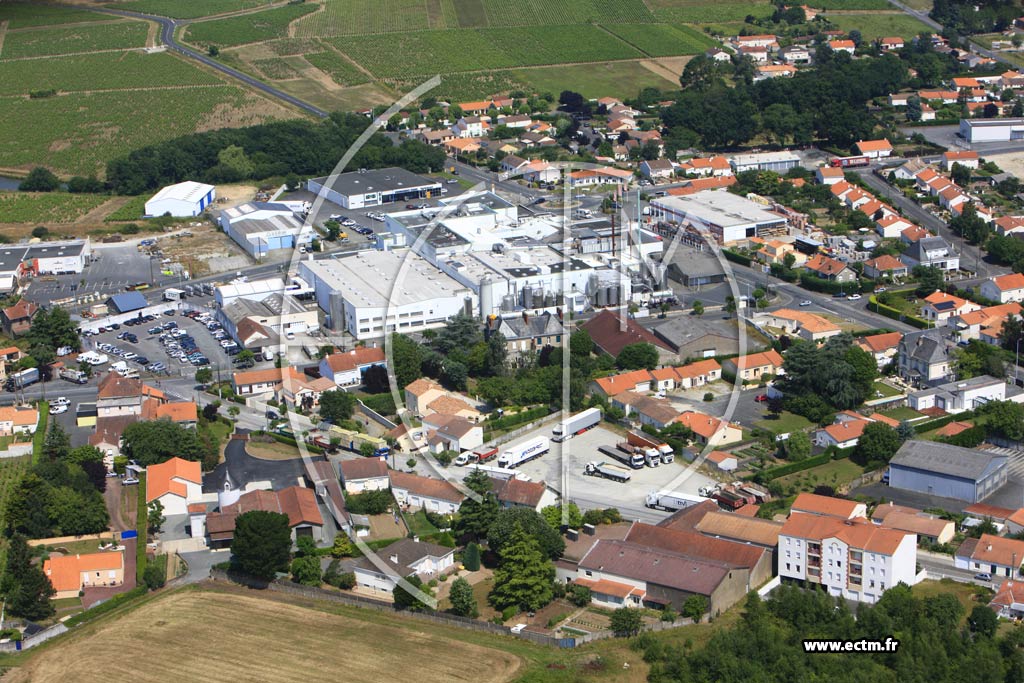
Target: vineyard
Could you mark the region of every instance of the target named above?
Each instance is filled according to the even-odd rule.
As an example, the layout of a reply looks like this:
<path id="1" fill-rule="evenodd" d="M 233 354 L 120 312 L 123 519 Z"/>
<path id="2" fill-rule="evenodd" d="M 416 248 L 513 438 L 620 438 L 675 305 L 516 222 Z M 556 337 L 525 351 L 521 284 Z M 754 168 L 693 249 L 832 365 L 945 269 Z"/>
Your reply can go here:
<path id="1" fill-rule="evenodd" d="M 442 80 L 440 85 L 430 91 L 429 95 L 449 101 L 466 101 L 481 97 L 481 93 L 488 94 L 519 90 L 529 87 L 525 80 L 517 79 L 511 71 L 491 71 L 489 72 L 449 74 L 442 74 Z M 391 82 L 399 91 L 406 92 L 419 85 L 423 80 L 398 80 Z M 557 97 L 559 91 L 551 90 Z"/>
<path id="2" fill-rule="evenodd" d="M 589 98 L 608 96 L 624 98 L 633 97 L 643 88 L 652 87 L 664 89 L 679 85 L 645 68 L 638 61 L 580 65 L 556 66 L 496 73 L 507 73 L 513 78 L 528 85 L 529 89 L 538 92 L 548 92 L 556 95 L 569 85 L 576 91 Z"/>
<path id="3" fill-rule="evenodd" d="M 139 52 L 105 53 L 12 62 L 0 61 L 0 95 L 24 95 L 31 91 L 52 89 L 62 92 L 72 92 L 86 90 L 106 90 L 148 87 L 199 85 L 216 85 L 222 83 L 216 77 L 168 53 L 146 54 Z"/>
<path id="4" fill-rule="evenodd" d="M 5 59 L 79 53 L 106 50 L 144 47 L 149 27 L 144 22 L 129 20 L 114 23 L 71 27 L 59 27 L 8 32 L 4 38 L 1 56 Z"/>
<path id="5" fill-rule="evenodd" d="M 72 223 L 90 211 L 109 201 L 110 197 L 97 195 L 60 193 L 33 193 L 9 192 L 0 194 L 0 220 L 7 223 L 35 222 L 50 223 Z M 0 466 L 7 461 L 0 460 Z M 0 478 L 4 472 L 0 468 Z"/>
<path id="6" fill-rule="evenodd" d="M 423 0 L 325 0 L 323 11 L 298 21 L 295 26 L 297 35 L 307 37 L 371 34 L 420 30 L 431 27 L 428 22 L 427 3 Z"/>
<path id="7" fill-rule="evenodd" d="M 856 29 L 861 31 L 864 40 L 868 41 L 887 36 L 898 36 L 909 39 L 929 30 L 928 26 L 914 18 L 901 13 L 897 14 L 879 14 L 865 15 L 845 15 L 829 14 L 829 21 L 844 31 L 848 31 Z"/>
<path id="8" fill-rule="evenodd" d="M 655 57 L 699 54 L 715 44 L 713 40 L 701 33 L 689 27 L 674 27 L 664 24 L 606 24 L 604 28 L 649 55 Z"/>
<path id="9" fill-rule="evenodd" d="M 194 44 L 201 45 L 233 46 L 263 41 L 287 36 L 288 26 L 291 22 L 317 9 L 317 4 L 304 4 L 290 5 L 255 13 L 228 18 L 205 21 L 187 25 L 185 39 Z"/>
<path id="10" fill-rule="evenodd" d="M 31 456 L 27 456 L 0 459 L 0 528 L 6 528 L 6 512 L 9 500 L 31 463 Z M 3 538 L 0 542 L 0 576 L 6 566 L 7 541 Z"/>
<path id="11" fill-rule="evenodd" d="M 107 7 L 179 19 L 193 19 L 246 9 L 264 4 L 263 0 L 208 0 L 185 2 L 181 0 L 131 0 L 123 2 L 110 2 Z"/>
<path id="12" fill-rule="evenodd" d="M 746 17 L 750 15 L 761 18 L 769 16 L 773 10 L 773 6 L 765 0 L 649 0 L 655 15 L 660 20 L 671 23 L 681 23 L 702 24 L 728 22 L 743 22 Z"/>
<path id="13" fill-rule="evenodd" d="M 110 21 L 109 16 L 98 13 L 30 2 L 2 2 L 0 6 L 0 22 L 9 21 L 9 30 L 49 25 L 95 21 Z"/>
<path id="14" fill-rule="evenodd" d="M 340 85 L 354 85 L 369 82 L 368 76 L 343 57 L 332 51 L 328 51 L 309 54 L 305 55 L 305 59 L 315 67 L 328 74 L 334 82 Z"/>
<path id="15" fill-rule="evenodd" d="M 363 36 L 332 40 L 333 44 L 379 77 L 401 79 L 437 74 L 573 62 L 595 62 L 643 57 L 640 52 L 595 26 L 543 26 L 502 29 L 470 29 L 447 31 L 426 31 L 391 34 L 385 42 L 374 36 Z M 572 34 L 573 40 L 564 40 L 567 34 Z M 417 59 L 410 59 L 409 55 L 417 55 Z"/>
<path id="16" fill-rule="evenodd" d="M 132 197 L 122 206 L 105 217 L 104 222 L 127 221 L 132 221 L 139 220 L 145 212 L 145 203 L 151 197 L 147 194 Z"/>
<path id="17" fill-rule="evenodd" d="M 286 58 L 271 58 L 252 61 L 253 65 L 266 80 L 277 80 L 297 78 L 302 75 Z"/>

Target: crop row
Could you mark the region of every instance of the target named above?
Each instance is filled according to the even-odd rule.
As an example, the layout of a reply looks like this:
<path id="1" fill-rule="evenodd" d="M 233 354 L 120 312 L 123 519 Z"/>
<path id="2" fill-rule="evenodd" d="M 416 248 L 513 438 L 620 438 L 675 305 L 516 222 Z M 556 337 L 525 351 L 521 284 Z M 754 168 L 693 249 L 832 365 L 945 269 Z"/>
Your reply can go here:
<path id="1" fill-rule="evenodd" d="M 749 15 L 761 18 L 768 16 L 773 12 L 773 6 L 767 2 L 750 0 L 687 0 L 676 0 L 672 2 L 659 3 L 653 12 L 658 19 L 671 23 L 684 23 L 703 24 L 729 22 L 742 22 Z"/>
<path id="2" fill-rule="evenodd" d="M 654 17 L 642 0 L 483 0 L 489 26 L 546 25 L 562 25 L 600 23 L 638 23 L 654 21 Z"/>
<path id="3" fill-rule="evenodd" d="M 147 194 L 132 197 L 124 204 L 116 210 L 112 212 L 104 218 L 104 222 L 121 221 L 130 221 L 139 220 L 145 212 L 145 204 L 151 196 Z"/>
<path id="4" fill-rule="evenodd" d="M 368 82 L 369 78 L 353 64 L 333 51 L 328 50 L 323 52 L 314 53 L 305 55 L 305 59 L 312 65 L 328 74 L 334 82 L 340 85 L 355 85 Z"/>
<path id="5" fill-rule="evenodd" d="M 168 53 L 146 54 L 139 52 L 107 53 L 17 61 L 0 61 L 0 95 L 25 94 L 35 90 L 55 90 L 69 92 L 88 90 L 105 90 L 150 87 L 219 84 L 219 79 Z"/>
<path id="6" fill-rule="evenodd" d="M 130 0 L 126 2 L 118 2 L 113 4 L 116 8 L 143 13 L 182 19 L 190 19 L 215 15 L 249 8 L 264 4 L 263 0 L 208 0 L 184 2 L 180 0 Z"/>
<path id="7" fill-rule="evenodd" d="M 296 35 L 308 37 L 370 34 L 419 30 L 429 28 L 428 14 L 425 0 L 326 0 L 323 11 L 300 21 L 296 25 Z"/>
<path id="8" fill-rule="evenodd" d="M 296 4 L 234 17 L 199 22 L 188 25 L 186 29 L 186 39 L 197 45 L 233 46 L 263 41 L 287 36 L 288 27 L 291 22 L 318 9 L 316 4 Z"/>
<path id="9" fill-rule="evenodd" d="M 518 79 L 509 71 L 489 71 L 477 73 L 442 74 L 441 84 L 427 93 L 433 97 L 448 101 L 463 101 L 476 100 L 499 93 L 515 90 L 528 89 L 526 83 Z M 411 80 L 409 81 L 393 81 L 392 83 L 400 92 L 407 92 L 420 84 L 422 80 Z"/>
<path id="10" fill-rule="evenodd" d="M 0 22 L 7 21 L 9 30 L 31 27 L 106 20 L 110 20 L 110 16 L 93 12 L 33 2 L 2 2 L 0 6 Z"/>
<path id="11" fill-rule="evenodd" d="M 32 222 L 47 223 L 71 223 L 110 199 L 101 195 L 59 193 L 33 193 L 11 192 L 9 193 L 0 193 L 0 221 L 12 223 Z M 0 481 L 7 470 L 0 468 Z"/>
<path id="12" fill-rule="evenodd" d="M 657 57 L 677 55 L 690 55 L 697 54 L 714 45 L 714 41 L 698 31 L 687 26 L 674 27 L 666 24 L 606 24 L 604 28 L 651 56 Z"/>
<path id="13" fill-rule="evenodd" d="M 136 48 L 145 46 L 148 30 L 147 23 L 129 20 L 115 23 L 89 26 L 59 27 L 8 32 L 4 38 L 1 56 L 5 59 L 57 55 L 115 49 Z"/>
<path id="14" fill-rule="evenodd" d="M 331 41 L 340 49 L 379 77 L 403 79 L 426 75 L 571 62 L 594 62 L 643 57 L 639 51 L 595 26 L 580 25 L 576 26 L 551 26 L 515 27 L 504 29 L 471 29 L 401 33 L 392 34 L 385 40 L 372 36 L 348 37 Z"/>

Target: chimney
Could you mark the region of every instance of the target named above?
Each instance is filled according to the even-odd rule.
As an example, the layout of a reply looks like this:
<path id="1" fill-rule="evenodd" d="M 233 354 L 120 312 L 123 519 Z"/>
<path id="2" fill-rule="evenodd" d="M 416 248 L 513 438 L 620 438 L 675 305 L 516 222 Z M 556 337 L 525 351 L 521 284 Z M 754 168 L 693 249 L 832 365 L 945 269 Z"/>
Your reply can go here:
<path id="1" fill-rule="evenodd" d="M 987 552 L 991 552 L 993 547 L 992 546 L 991 544 L 988 544 L 986 550 Z"/>

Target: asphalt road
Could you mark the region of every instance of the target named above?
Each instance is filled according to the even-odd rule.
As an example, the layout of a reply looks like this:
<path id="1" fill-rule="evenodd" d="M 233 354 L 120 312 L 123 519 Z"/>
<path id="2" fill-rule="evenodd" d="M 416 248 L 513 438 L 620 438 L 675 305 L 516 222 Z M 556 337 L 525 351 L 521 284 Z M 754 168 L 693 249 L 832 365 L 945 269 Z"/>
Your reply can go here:
<path id="1" fill-rule="evenodd" d="M 890 3 L 907 14 L 913 17 L 932 28 L 935 32 L 941 34 L 944 27 L 930 17 L 927 10 L 916 10 L 896 0 L 889 0 Z M 972 41 L 969 41 L 970 48 L 975 52 L 984 56 L 1012 66 L 1014 64 L 1007 59 L 998 52 L 990 50 Z"/>
<path id="2" fill-rule="evenodd" d="M 253 77 L 225 65 L 178 42 L 173 35 L 178 27 L 187 23 L 164 17 L 112 9 L 90 8 L 98 12 L 120 16 L 144 19 L 158 23 L 161 28 L 160 39 L 168 48 L 225 74 L 272 97 L 280 100 L 318 117 L 326 118 L 330 113 L 269 85 Z"/>

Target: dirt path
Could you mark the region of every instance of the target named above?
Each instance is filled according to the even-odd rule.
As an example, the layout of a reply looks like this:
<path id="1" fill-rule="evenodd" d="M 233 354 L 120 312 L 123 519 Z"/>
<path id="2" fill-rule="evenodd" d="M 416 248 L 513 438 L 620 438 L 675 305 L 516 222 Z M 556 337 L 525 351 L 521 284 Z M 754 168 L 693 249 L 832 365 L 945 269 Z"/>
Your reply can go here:
<path id="1" fill-rule="evenodd" d="M 104 497 L 111 521 L 110 526 L 113 531 L 120 531 L 136 529 L 137 500 L 137 490 L 132 487 L 122 487 L 119 479 L 111 478 L 107 480 L 107 486 Z"/>
<path id="2" fill-rule="evenodd" d="M 5 36 L 9 25 L 9 21 L 0 22 L 0 56 L 2 56 L 2 50 Z"/>
<path id="3" fill-rule="evenodd" d="M 126 203 L 128 199 L 117 197 L 109 200 L 80 217 L 79 221 L 90 222 L 102 222 L 106 217 Z"/>
<path id="4" fill-rule="evenodd" d="M 682 72 L 682 67 L 686 65 L 684 60 L 688 61 L 690 57 L 674 57 L 670 58 L 665 58 L 645 60 L 640 61 L 640 65 L 655 74 L 673 82 L 677 82 Z M 672 60 L 671 66 L 665 63 L 665 60 Z M 671 67 L 678 67 L 677 71 Z"/>
<path id="5" fill-rule="evenodd" d="M 296 37 L 297 30 L 295 25 L 300 21 L 305 20 L 325 11 L 325 5 L 321 3 L 315 11 L 297 18 L 288 24 L 287 31 L 287 37 L 292 38 Z"/>

